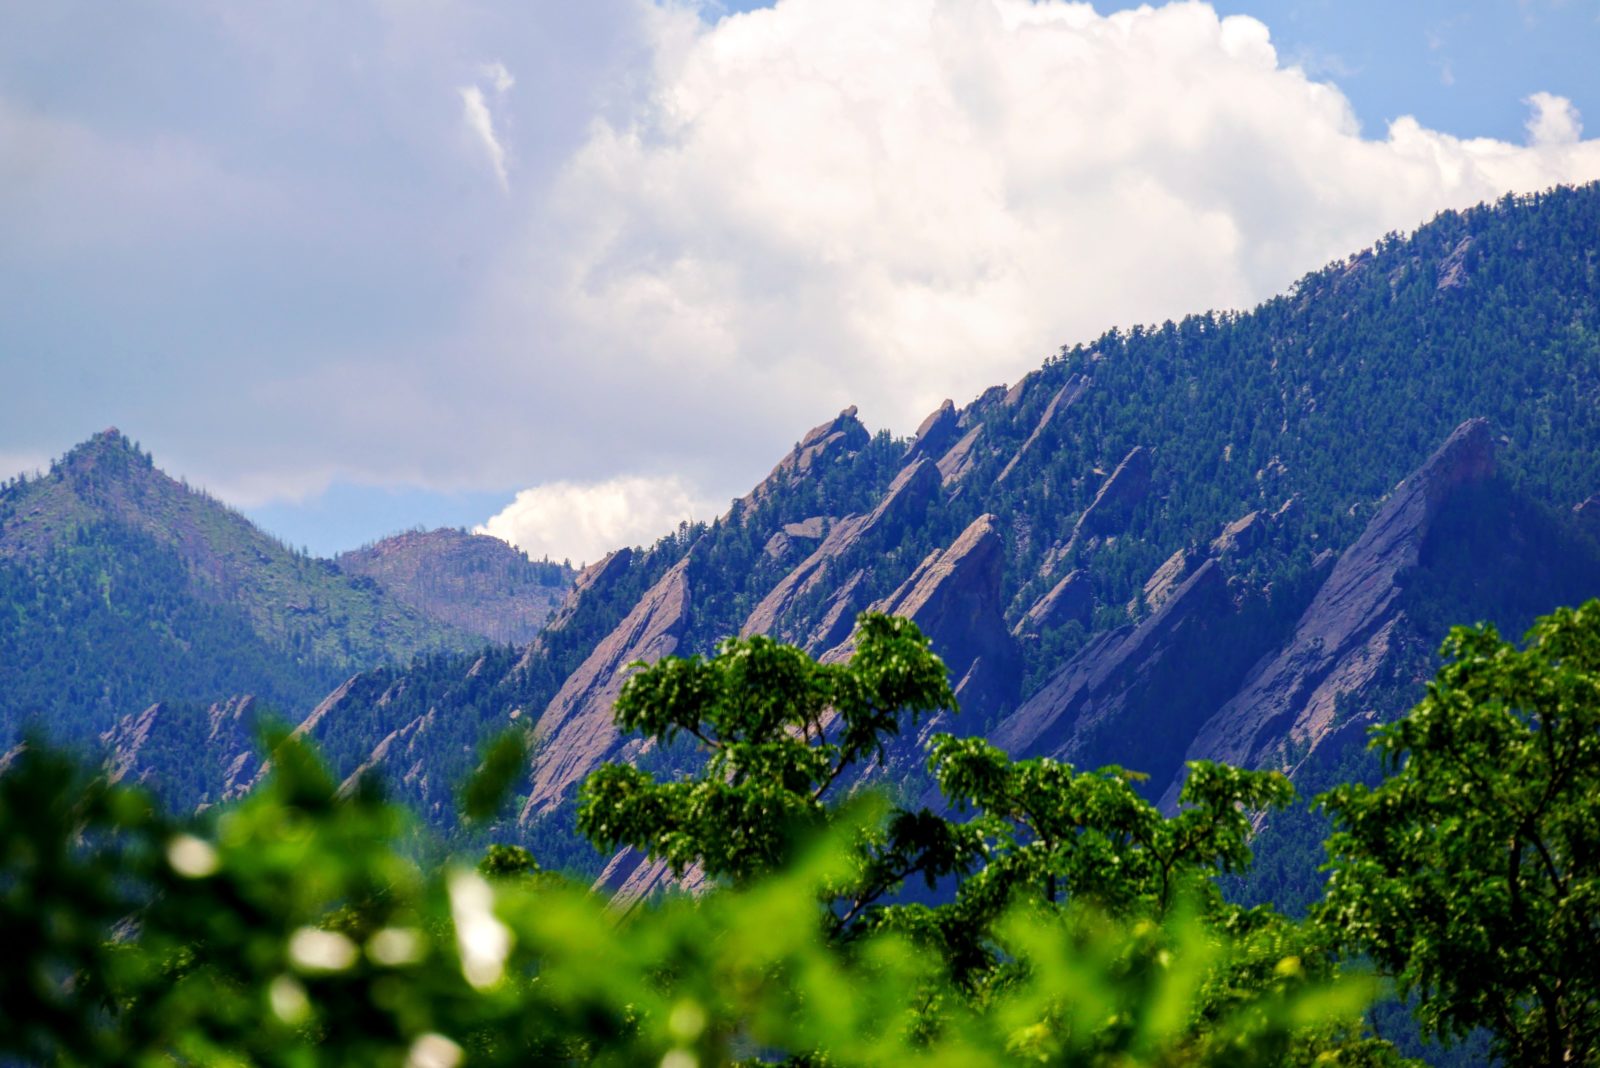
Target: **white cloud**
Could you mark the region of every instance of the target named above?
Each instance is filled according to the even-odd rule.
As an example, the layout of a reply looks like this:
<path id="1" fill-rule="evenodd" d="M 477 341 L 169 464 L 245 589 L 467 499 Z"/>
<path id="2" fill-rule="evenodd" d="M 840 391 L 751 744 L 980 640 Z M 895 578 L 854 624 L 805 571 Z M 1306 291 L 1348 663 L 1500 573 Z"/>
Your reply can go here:
<path id="1" fill-rule="evenodd" d="M 479 73 L 495 90 L 497 94 L 504 94 L 515 85 L 515 79 L 503 63 L 497 61 L 480 66 Z"/>
<path id="2" fill-rule="evenodd" d="M 1284 288 L 1302 273 L 1448 208 L 1600 175 L 1600 141 L 1577 142 L 1577 114 L 1560 98 L 1536 95 L 1532 145 L 1456 138 L 1402 117 L 1380 137 L 1364 136 L 1345 96 L 1280 60 L 1263 23 L 1189 2 L 1100 16 L 1088 5 L 1045 0 L 785 0 L 708 25 L 663 21 L 647 105 L 625 118 L 599 122 L 568 168 L 545 224 L 534 234 L 537 325 L 599 382 L 630 378 L 659 407 L 679 413 L 749 411 L 787 437 L 839 401 L 859 401 L 867 417 L 905 432 L 945 396 L 962 398 L 1026 372 L 1060 344 L 1091 338 L 1104 329 L 1215 308 L 1244 308 Z"/>
<path id="3" fill-rule="evenodd" d="M 467 129 L 484 151 L 502 190 L 509 190 L 509 184 L 505 148 L 496 134 L 493 118 L 482 89 L 475 85 L 457 88 L 463 104 L 463 120 Z"/>
<path id="4" fill-rule="evenodd" d="M 567 559 L 584 563 L 595 561 L 611 550 L 628 545 L 648 545 L 686 520 L 710 518 L 717 506 L 698 497 L 692 489 L 678 478 L 623 477 L 590 484 L 555 482 L 521 491 L 503 510 L 476 528 L 475 532 L 501 538 L 535 558 Z"/>
<path id="5" fill-rule="evenodd" d="M 17 73 L 0 102 L 0 275 L 13 299 L 0 326 L 13 395 L 0 448 L 56 453 L 109 422 L 141 438 L 163 463 L 241 503 L 307 499 L 331 484 L 486 491 L 560 482 L 591 487 L 622 473 L 677 477 L 723 501 L 753 484 L 806 428 L 857 402 L 867 424 L 909 431 L 936 403 L 1022 376 L 1059 345 L 1092 338 L 1107 327 L 1255 303 L 1319 265 L 1453 206 L 1600 175 L 1600 141 L 1582 141 L 1576 109 L 1557 96 L 1530 96 L 1529 143 L 1457 139 L 1408 119 L 1362 132 L 1344 95 L 1283 58 L 1261 23 L 1186 3 L 1107 15 L 1057 0 L 779 0 L 776 7 L 710 21 L 688 0 L 591 0 L 587 4 L 330 5 L 297 0 L 289 5 L 177 5 L 136 70 L 119 35 L 86 36 L 43 6 L 16 6 L 22 32 L 0 35 L 0 68 Z M 481 168 L 505 195 L 470 196 L 470 167 Z M 83 54 L 73 69 L 31 62 L 32 55 Z M 1433 78 L 1420 46 L 1416 88 Z M 1506 55 L 1510 70 L 1535 69 L 1527 55 Z"/>
<path id="6" fill-rule="evenodd" d="M 1581 115 L 1569 99 L 1546 92 L 1536 92 L 1523 101 L 1533 110 L 1526 124 L 1531 144 L 1541 146 L 1574 144 L 1580 141 L 1582 130 Z"/>

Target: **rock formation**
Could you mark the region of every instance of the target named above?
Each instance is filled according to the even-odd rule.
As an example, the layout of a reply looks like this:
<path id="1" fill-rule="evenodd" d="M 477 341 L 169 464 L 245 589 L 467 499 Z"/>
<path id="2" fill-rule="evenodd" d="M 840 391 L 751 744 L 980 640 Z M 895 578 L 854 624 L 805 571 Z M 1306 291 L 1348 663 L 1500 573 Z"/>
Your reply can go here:
<path id="1" fill-rule="evenodd" d="M 976 423 L 938 460 L 938 469 L 943 485 L 948 486 L 958 482 L 969 472 L 978 458 L 978 447 L 984 428 L 983 423 Z"/>
<path id="2" fill-rule="evenodd" d="M 1020 661 L 1014 640 L 1007 630 L 1001 611 L 1001 574 L 1005 558 L 995 516 L 986 514 L 975 520 L 947 549 L 934 551 L 891 595 L 872 605 L 870 610 L 911 619 L 928 638 L 933 651 L 946 663 L 958 702 L 978 719 L 1014 704 L 1018 694 Z M 853 639 L 831 650 L 822 658 L 827 661 L 845 659 L 853 650 Z"/>
<path id="3" fill-rule="evenodd" d="M 786 575 L 753 609 L 740 629 L 742 635 L 765 634 L 794 642 L 804 642 L 809 635 L 802 621 L 790 621 L 788 617 L 790 610 L 799 598 L 830 579 L 833 561 L 858 546 L 872 543 L 878 536 L 919 518 L 938 490 L 939 480 L 936 465 L 925 457 L 917 457 L 901 470 L 878 505 L 868 515 L 847 517 L 836 522 L 814 552 Z"/>
<path id="4" fill-rule="evenodd" d="M 751 493 L 734 506 L 734 515 L 741 514 L 751 506 L 765 499 L 796 476 L 803 475 L 824 464 L 836 462 L 865 445 L 870 439 L 870 434 L 857 418 L 857 408 L 852 406 L 842 411 L 835 419 L 811 429 Z"/>
<path id="5" fill-rule="evenodd" d="M 1187 548 L 1176 551 L 1146 580 L 1140 592 L 1145 611 L 1156 611 L 1175 593 L 1183 579 L 1189 575 L 1196 562 L 1197 554 Z M 1129 605 L 1130 614 L 1137 614 L 1138 604 Z"/>
<path id="6" fill-rule="evenodd" d="M 1496 470 L 1488 421 L 1476 418 L 1461 425 L 1419 469 L 1397 486 L 1355 543 L 1344 552 L 1302 616 L 1283 649 L 1254 668 L 1239 691 L 1202 726 L 1187 751 L 1187 759 L 1207 759 L 1248 766 L 1279 763 L 1272 753 L 1287 738 L 1310 751 L 1320 744 L 1333 724 L 1337 699 L 1370 683 L 1387 657 L 1401 616 L 1399 603 L 1403 575 L 1417 565 L 1422 544 L 1439 509 L 1458 487 L 1490 478 Z M 1175 779 L 1164 794 L 1164 804 L 1174 804 L 1182 779 Z"/>
<path id="7" fill-rule="evenodd" d="M 676 651 L 690 614 L 690 584 L 687 576 L 692 557 L 686 556 L 662 577 L 614 630 L 601 641 L 576 672 L 568 678 L 538 720 L 535 731 L 539 740 L 528 799 L 520 815 L 523 823 L 556 807 L 571 788 L 604 762 L 615 757 L 623 742 L 611 718 L 611 708 L 625 680 L 627 666 L 637 661 L 653 662 Z"/>
<path id="8" fill-rule="evenodd" d="M 1087 536 L 1116 534 L 1120 532 L 1135 506 L 1142 501 L 1149 489 L 1152 472 L 1152 463 L 1150 451 L 1141 446 L 1135 446 L 1124 458 L 1101 486 L 1092 502 L 1076 522 L 1071 541 L 1077 541 Z"/>
<path id="9" fill-rule="evenodd" d="M 1052 424 L 1083 396 L 1090 384 L 1089 379 L 1080 374 L 1074 374 L 1049 401 L 1040 419 L 1029 436 L 996 478 L 998 482 L 1004 482 Z"/>
<path id="10" fill-rule="evenodd" d="M 924 457 L 937 461 L 954 441 L 960 432 L 959 427 L 960 417 L 951 400 L 946 399 L 939 408 L 928 416 L 918 428 L 906 454 L 908 460 L 917 457 Z"/>
<path id="11" fill-rule="evenodd" d="M 1207 560 L 1190 575 L 1157 610 L 1136 626 L 1126 626 L 1099 635 L 1048 678 L 1046 684 L 1000 724 L 990 738 L 1017 758 L 1047 756 L 1091 768 L 1112 761 L 1152 775 L 1169 776 L 1198 724 L 1230 690 L 1248 664 L 1233 635 L 1234 608 L 1222 570 L 1214 560 Z"/>
<path id="12" fill-rule="evenodd" d="M 1092 586 L 1087 572 L 1076 568 L 1067 574 L 1029 609 L 1014 627 L 1013 634 L 1020 637 L 1060 626 L 1070 621 L 1076 621 L 1085 626 L 1089 624 L 1093 609 Z"/>

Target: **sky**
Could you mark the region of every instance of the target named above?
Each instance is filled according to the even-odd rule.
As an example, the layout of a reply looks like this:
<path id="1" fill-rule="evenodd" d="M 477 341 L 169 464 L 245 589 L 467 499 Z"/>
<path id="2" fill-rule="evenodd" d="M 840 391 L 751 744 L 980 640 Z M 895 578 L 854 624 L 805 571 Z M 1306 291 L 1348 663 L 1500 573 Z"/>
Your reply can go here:
<path id="1" fill-rule="evenodd" d="M 1600 176 L 1599 72 L 1600 0 L 1223 0 L 1144 7 L 1040 0 L 786 0 L 763 4 L 588 0 L 584 4 L 375 0 L 234 5 L 155 0 L 0 0 L 0 476 L 36 468 L 110 424 L 142 443 L 164 469 L 208 489 L 290 543 L 328 555 L 412 526 L 480 527 L 539 556 L 582 562 L 726 510 L 809 428 L 854 403 L 869 426 L 907 434 L 947 396 L 960 403 L 1109 328 L 1258 303 L 1308 271 L 1451 207 Z"/>

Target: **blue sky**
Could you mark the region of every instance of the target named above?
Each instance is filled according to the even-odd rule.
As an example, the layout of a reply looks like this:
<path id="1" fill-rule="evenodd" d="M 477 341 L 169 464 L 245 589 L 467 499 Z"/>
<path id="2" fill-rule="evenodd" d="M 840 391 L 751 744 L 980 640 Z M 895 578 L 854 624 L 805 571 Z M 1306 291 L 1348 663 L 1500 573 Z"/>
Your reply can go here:
<path id="1" fill-rule="evenodd" d="M 1141 9 L 998 0 L 794 0 L 726 9 L 605 0 L 581 4 L 393 5 L 382 0 L 210 7 L 146 0 L 112 6 L 60 0 L 0 9 L 0 373 L 0 469 L 35 468 L 107 424 L 139 438 L 165 468 L 210 488 L 292 543 L 328 554 L 409 526 L 484 524 L 535 553 L 582 560 L 726 507 L 808 427 L 857 402 L 868 424 L 906 432 L 935 404 L 1026 373 L 1055 347 L 1115 326 L 1214 307 L 1245 307 L 1380 234 L 1504 191 L 1600 177 L 1600 141 L 1584 138 L 1582 116 L 1600 116 L 1600 5 L 1591 0 L 1233 1 Z"/>

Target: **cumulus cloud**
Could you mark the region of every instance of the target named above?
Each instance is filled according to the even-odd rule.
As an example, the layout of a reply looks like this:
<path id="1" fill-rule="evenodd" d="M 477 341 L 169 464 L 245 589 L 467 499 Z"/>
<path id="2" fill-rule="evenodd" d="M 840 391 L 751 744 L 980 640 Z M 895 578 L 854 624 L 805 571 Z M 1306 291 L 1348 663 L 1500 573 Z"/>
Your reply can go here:
<path id="1" fill-rule="evenodd" d="M 859 401 L 866 416 L 905 432 L 945 396 L 964 398 L 1025 372 L 1061 344 L 1091 338 L 1103 329 L 1214 308 L 1245 308 L 1283 288 L 1304 272 L 1450 207 L 1600 175 L 1600 141 L 1579 141 L 1577 114 L 1565 100 L 1536 93 L 1530 145 L 1454 137 L 1403 117 L 1377 136 L 1364 135 L 1345 96 L 1281 60 L 1264 23 L 1192 2 L 1099 15 L 1089 5 L 1046 0 L 782 0 L 774 7 L 660 33 L 647 107 L 601 123 L 570 164 L 536 248 L 563 258 L 538 313 L 588 359 L 651 382 L 650 393 L 698 411 L 756 409 L 763 425 L 800 426 L 837 401 Z"/>
<path id="2" fill-rule="evenodd" d="M 1526 125 L 1531 143 L 1536 146 L 1567 145 L 1580 141 L 1582 130 L 1581 116 L 1569 99 L 1546 92 L 1536 92 L 1524 101 L 1532 110 Z"/>
<path id="3" fill-rule="evenodd" d="M 555 482 L 520 491 L 509 505 L 474 531 L 501 538 L 535 558 L 571 559 L 574 563 L 589 563 L 619 547 L 652 543 L 687 520 L 709 518 L 716 506 L 700 498 L 679 478 L 624 477 L 591 484 Z"/>
<path id="4" fill-rule="evenodd" d="M 1265 25 L 1190 2 L 1107 14 L 1060 0 L 799 0 L 712 20 L 710 3 L 596 0 L 583 4 L 331 5 L 299 1 L 282 5 L 172 6 L 145 62 L 128 67 L 126 34 L 85 35 L 47 6 L 17 7 L 18 32 L 0 36 L 0 68 L 17 73 L 0 97 L 0 281 L 15 298 L 0 323 L 0 351 L 18 353 L 0 448 L 56 454 L 107 422 L 128 428 L 174 469 L 241 501 L 308 500 L 329 484 L 505 493 L 520 485 L 597 487 L 625 472 L 725 501 L 750 487 L 804 430 L 854 402 L 869 425 L 908 431 L 945 396 L 962 401 L 1109 327 L 1256 303 L 1311 269 L 1451 207 L 1600 175 L 1600 141 L 1584 139 L 1576 106 L 1551 94 L 1530 95 L 1528 131 L 1464 140 L 1406 118 L 1363 131 L 1326 61 L 1308 72 L 1278 51 Z M 649 540 L 683 518 L 670 507 L 654 527 L 618 540 Z M 549 551 L 590 557 L 601 550 L 572 548 L 547 526 Z M 482 168 L 503 195 L 471 189 L 469 166 Z M 31 61 L 46 53 L 84 56 L 72 70 Z"/>

